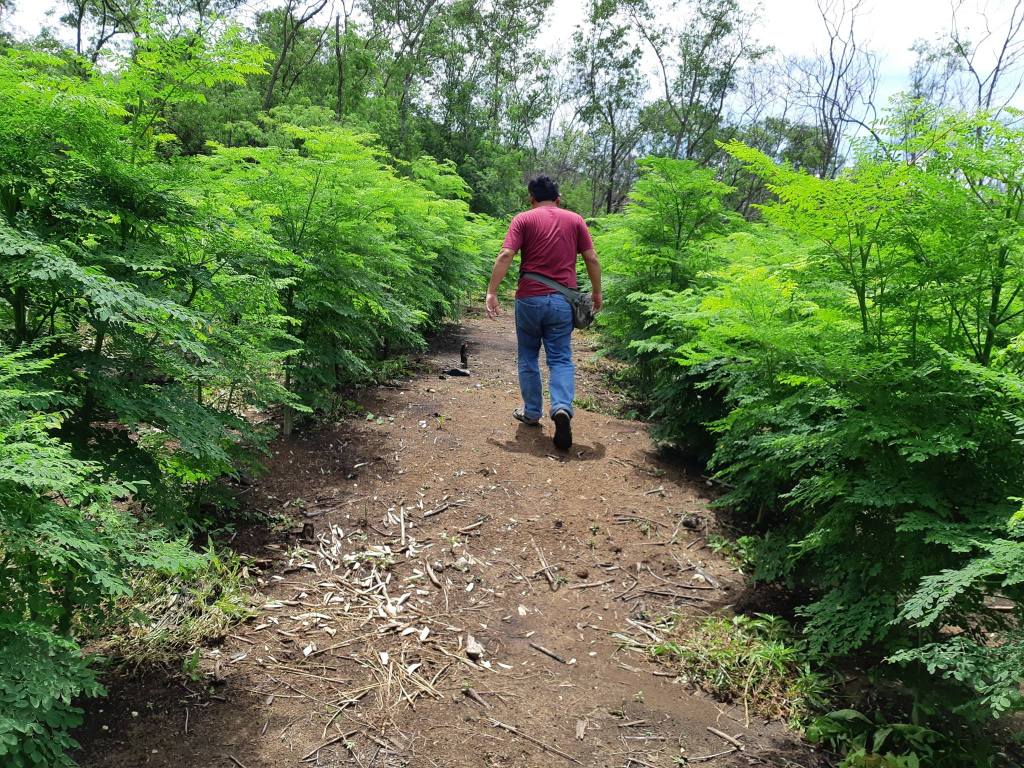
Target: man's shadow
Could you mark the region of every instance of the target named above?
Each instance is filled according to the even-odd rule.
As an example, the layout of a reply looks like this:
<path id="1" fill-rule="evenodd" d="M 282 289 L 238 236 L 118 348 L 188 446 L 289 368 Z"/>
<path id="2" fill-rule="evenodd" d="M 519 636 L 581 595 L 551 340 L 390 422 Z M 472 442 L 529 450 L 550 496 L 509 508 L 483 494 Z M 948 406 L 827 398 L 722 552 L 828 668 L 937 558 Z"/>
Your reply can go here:
<path id="1" fill-rule="evenodd" d="M 554 447 L 551 441 L 551 436 L 541 428 L 520 423 L 516 431 L 514 439 L 502 442 L 490 437 L 486 441 L 510 453 L 526 453 L 542 458 L 548 457 L 563 461 L 573 460 L 584 461 L 598 460 L 606 456 L 606 448 L 604 444 L 596 442 L 592 446 L 581 443 L 576 443 L 567 451 L 562 451 Z"/>

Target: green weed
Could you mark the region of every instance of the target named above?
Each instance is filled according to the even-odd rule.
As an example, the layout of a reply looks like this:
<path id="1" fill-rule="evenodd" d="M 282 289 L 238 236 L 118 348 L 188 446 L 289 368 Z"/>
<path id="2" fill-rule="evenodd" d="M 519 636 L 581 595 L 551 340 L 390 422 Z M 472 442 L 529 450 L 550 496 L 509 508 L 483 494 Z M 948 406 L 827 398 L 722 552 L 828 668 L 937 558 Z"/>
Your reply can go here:
<path id="1" fill-rule="evenodd" d="M 790 625 L 780 618 L 766 615 L 748 616 L 739 615 L 731 618 L 710 617 L 690 626 L 677 618 L 669 639 L 650 648 L 650 654 L 674 667 L 683 679 L 721 700 L 740 703 L 748 714 L 756 714 L 772 719 L 781 719 L 797 726 L 808 721 L 811 716 L 825 709 L 833 683 L 828 677 L 812 669 L 805 648 L 793 635 Z"/>
<path id="2" fill-rule="evenodd" d="M 753 552 L 751 548 L 751 539 L 747 537 L 730 538 L 717 534 L 711 533 L 706 538 L 706 542 L 709 549 L 724 558 L 728 563 L 741 572 L 750 569 L 753 563 Z"/>
<path id="3" fill-rule="evenodd" d="M 194 566 L 170 578 L 149 572 L 140 573 L 133 581 L 133 594 L 118 604 L 111 621 L 103 627 L 105 635 L 99 642 L 99 649 L 115 663 L 136 666 L 148 663 L 173 661 L 186 653 L 183 671 L 189 672 L 189 655 L 206 642 L 222 637 L 230 628 L 253 614 L 251 586 L 253 577 L 239 556 L 228 550 L 218 549 L 211 543 Z"/>

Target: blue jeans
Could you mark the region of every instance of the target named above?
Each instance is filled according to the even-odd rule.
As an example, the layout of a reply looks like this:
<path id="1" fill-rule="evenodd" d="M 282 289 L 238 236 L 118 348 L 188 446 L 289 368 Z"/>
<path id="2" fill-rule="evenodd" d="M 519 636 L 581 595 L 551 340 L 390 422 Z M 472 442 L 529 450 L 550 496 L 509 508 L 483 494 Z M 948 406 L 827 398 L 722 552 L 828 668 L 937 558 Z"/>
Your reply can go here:
<path id="1" fill-rule="evenodd" d="M 550 413 L 562 410 L 573 413 L 575 367 L 572 359 L 571 334 L 573 329 L 572 309 L 568 301 L 559 293 L 518 299 L 515 303 L 515 315 L 518 346 L 518 372 L 525 417 L 540 418 L 543 412 L 542 383 L 538 360 L 540 347 L 543 341 L 550 375 L 549 379 Z"/>

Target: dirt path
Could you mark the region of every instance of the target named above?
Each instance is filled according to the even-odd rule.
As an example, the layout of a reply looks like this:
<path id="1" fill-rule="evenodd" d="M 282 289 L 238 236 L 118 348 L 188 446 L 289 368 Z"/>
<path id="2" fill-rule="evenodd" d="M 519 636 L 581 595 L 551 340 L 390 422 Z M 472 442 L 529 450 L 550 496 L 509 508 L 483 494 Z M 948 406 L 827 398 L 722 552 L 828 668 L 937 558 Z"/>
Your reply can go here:
<path id="1" fill-rule="evenodd" d="M 492 323 L 471 312 L 460 331 L 425 359 L 425 373 L 399 388 L 380 388 L 364 403 L 375 419 L 355 419 L 276 443 L 270 472 L 250 494 L 250 504 L 314 526 L 311 539 L 283 533 L 257 544 L 264 607 L 217 647 L 204 650 L 201 668 L 207 679 L 126 680 L 90 711 L 79 758 L 83 766 L 230 766 L 494 767 L 589 766 L 666 768 L 731 749 L 709 726 L 739 736 L 747 749 L 699 763 L 713 765 L 805 765 L 782 726 L 754 719 L 746 729 L 742 712 L 696 694 L 629 646 L 648 646 L 663 633 L 656 620 L 676 610 L 690 621 L 732 601 L 742 588 L 740 576 L 704 547 L 706 486 L 657 460 L 643 425 L 580 410 L 573 424 L 578 442 L 569 455 L 557 455 L 550 444 L 550 423 L 541 430 L 514 424 L 509 415 L 518 402 L 511 320 Z M 437 372 L 455 365 L 462 340 L 468 342 L 472 377 L 442 377 Z M 485 649 L 475 662 L 466 658 L 469 635 Z M 594 394 L 584 374 L 580 395 Z"/>

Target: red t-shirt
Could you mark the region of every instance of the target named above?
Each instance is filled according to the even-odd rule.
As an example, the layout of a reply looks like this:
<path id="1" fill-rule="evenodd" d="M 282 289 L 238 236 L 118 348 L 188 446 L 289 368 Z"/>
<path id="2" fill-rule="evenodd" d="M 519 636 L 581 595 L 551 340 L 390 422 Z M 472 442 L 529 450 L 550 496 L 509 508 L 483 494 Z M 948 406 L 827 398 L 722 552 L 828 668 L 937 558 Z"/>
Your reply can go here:
<path id="1" fill-rule="evenodd" d="M 516 252 L 521 250 L 521 272 L 536 272 L 573 288 L 577 288 L 576 265 L 577 255 L 594 247 L 584 219 L 580 215 L 552 204 L 541 204 L 514 217 L 502 246 Z M 532 280 L 520 279 L 516 299 L 555 293 L 553 289 Z"/>

